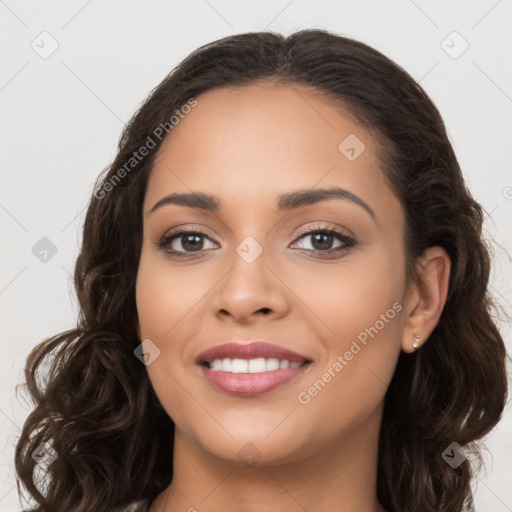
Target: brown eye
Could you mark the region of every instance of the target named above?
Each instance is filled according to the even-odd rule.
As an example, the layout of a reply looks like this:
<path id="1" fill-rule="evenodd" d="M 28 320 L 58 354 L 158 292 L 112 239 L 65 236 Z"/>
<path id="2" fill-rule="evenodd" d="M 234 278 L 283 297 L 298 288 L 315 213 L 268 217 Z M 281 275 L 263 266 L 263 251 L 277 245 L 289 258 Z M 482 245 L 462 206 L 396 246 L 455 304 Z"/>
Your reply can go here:
<path id="1" fill-rule="evenodd" d="M 355 242 L 354 238 L 336 229 L 329 227 L 325 228 L 315 229 L 308 231 L 302 233 L 298 240 L 310 238 L 311 240 L 310 244 L 312 248 L 303 248 L 303 249 L 317 253 L 330 254 L 340 252 L 354 246 L 356 242 Z M 339 243 L 337 247 L 332 247 L 333 244 L 337 239 Z"/>
<path id="2" fill-rule="evenodd" d="M 166 235 L 159 241 L 158 246 L 165 251 L 173 254 L 184 255 L 196 253 L 205 249 L 205 239 L 210 240 L 204 233 L 197 231 L 181 231 L 170 235 Z"/>

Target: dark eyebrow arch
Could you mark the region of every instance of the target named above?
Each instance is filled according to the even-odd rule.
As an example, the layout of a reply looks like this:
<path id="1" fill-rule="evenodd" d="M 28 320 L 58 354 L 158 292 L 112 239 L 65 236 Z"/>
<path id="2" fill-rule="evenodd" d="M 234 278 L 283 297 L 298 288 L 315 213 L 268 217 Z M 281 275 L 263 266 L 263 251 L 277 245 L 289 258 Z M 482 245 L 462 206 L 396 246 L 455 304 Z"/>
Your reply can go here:
<path id="1" fill-rule="evenodd" d="M 375 213 L 369 205 L 358 196 L 347 190 L 339 187 L 333 187 L 326 189 L 321 189 L 299 190 L 289 194 L 285 194 L 279 197 L 278 206 L 278 210 L 288 210 L 318 203 L 319 202 L 332 199 L 342 199 L 351 201 L 360 206 L 368 212 L 375 221 L 376 217 Z"/>
<path id="2" fill-rule="evenodd" d="M 333 187 L 326 189 L 307 189 L 299 190 L 279 196 L 277 205 L 278 211 L 286 211 L 318 203 L 319 202 L 332 199 L 339 199 L 348 200 L 360 206 L 369 213 L 374 220 L 376 219 L 375 213 L 367 203 L 359 197 L 348 190 L 338 187 Z M 213 212 L 220 210 L 221 206 L 221 201 L 217 196 L 201 193 L 194 192 L 192 193 L 174 193 L 166 196 L 161 199 L 151 208 L 150 213 L 167 204 L 173 204 L 185 206 Z"/>

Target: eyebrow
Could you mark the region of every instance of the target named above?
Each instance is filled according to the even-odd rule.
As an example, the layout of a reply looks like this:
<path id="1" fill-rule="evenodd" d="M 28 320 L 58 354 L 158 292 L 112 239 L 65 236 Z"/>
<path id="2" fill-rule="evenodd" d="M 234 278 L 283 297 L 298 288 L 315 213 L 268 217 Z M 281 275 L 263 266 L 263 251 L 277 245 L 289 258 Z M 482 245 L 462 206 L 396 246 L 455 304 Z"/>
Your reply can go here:
<path id="1" fill-rule="evenodd" d="M 369 205 L 362 199 L 348 190 L 338 187 L 333 187 L 325 189 L 304 189 L 280 195 L 277 204 L 278 211 L 286 211 L 318 203 L 326 200 L 337 199 L 348 200 L 358 205 L 368 212 L 373 219 L 377 219 L 375 213 Z M 165 205 L 172 204 L 180 205 L 207 211 L 217 211 L 221 209 L 221 200 L 216 196 L 203 193 L 194 192 L 192 193 L 174 193 L 166 196 L 161 199 L 151 208 L 150 213 Z"/>

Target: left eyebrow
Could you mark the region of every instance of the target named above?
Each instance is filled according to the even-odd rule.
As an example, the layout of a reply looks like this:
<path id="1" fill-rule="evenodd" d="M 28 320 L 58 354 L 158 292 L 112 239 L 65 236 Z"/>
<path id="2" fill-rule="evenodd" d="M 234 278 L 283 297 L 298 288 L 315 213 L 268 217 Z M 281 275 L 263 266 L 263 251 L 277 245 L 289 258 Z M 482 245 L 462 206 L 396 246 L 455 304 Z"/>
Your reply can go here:
<path id="1" fill-rule="evenodd" d="M 318 203 L 326 200 L 337 199 L 348 200 L 360 206 L 369 213 L 372 218 L 376 220 L 375 212 L 372 209 L 365 201 L 358 196 L 347 190 L 339 187 L 333 187 L 326 189 L 305 189 L 286 194 L 280 195 L 278 203 L 278 210 L 288 210 Z"/>
<path id="2" fill-rule="evenodd" d="M 375 220 L 376 216 L 371 207 L 362 199 L 348 190 L 338 187 L 324 189 L 304 189 L 280 195 L 278 198 L 277 207 L 279 211 L 286 211 L 318 203 L 322 201 L 337 199 L 348 200 L 360 206 Z M 207 211 L 217 211 L 221 209 L 221 200 L 216 196 L 203 193 L 194 192 L 192 193 L 174 193 L 166 196 L 161 199 L 151 208 L 150 213 L 165 205 L 172 204 L 180 205 Z"/>

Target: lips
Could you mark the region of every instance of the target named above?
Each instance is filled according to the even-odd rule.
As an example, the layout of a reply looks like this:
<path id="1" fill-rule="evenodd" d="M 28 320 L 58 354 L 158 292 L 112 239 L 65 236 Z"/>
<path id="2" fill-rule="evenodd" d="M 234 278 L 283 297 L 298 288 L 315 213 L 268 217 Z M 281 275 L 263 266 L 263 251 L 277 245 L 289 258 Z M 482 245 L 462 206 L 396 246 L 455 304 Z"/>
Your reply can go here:
<path id="1" fill-rule="evenodd" d="M 214 388 L 224 393 L 241 397 L 253 397 L 264 394 L 294 381 L 310 369 L 311 364 L 304 364 L 298 368 L 278 370 L 252 374 L 248 373 L 244 374 L 239 373 L 235 374 L 222 371 L 216 371 L 204 366 L 200 368 L 204 377 Z"/>
<path id="2" fill-rule="evenodd" d="M 257 341 L 249 344 L 229 343 L 213 347 L 202 352 L 196 357 L 196 364 L 201 364 L 210 363 L 216 359 L 233 358 L 248 360 L 258 358 L 274 358 L 291 362 L 303 363 L 312 361 L 310 358 L 285 348 L 281 346 L 261 341 Z"/>
<path id="3" fill-rule="evenodd" d="M 200 366 L 203 377 L 217 390 L 228 394 L 243 397 L 253 397 L 267 393 L 286 384 L 293 382 L 311 368 L 312 360 L 306 356 L 277 345 L 261 341 L 257 341 L 248 344 L 228 343 L 211 348 L 200 353 L 196 359 L 196 364 Z M 248 360 L 245 369 L 240 372 L 241 360 Z M 237 371 L 233 368 L 236 361 Z M 265 361 L 268 361 L 265 372 Z"/>

